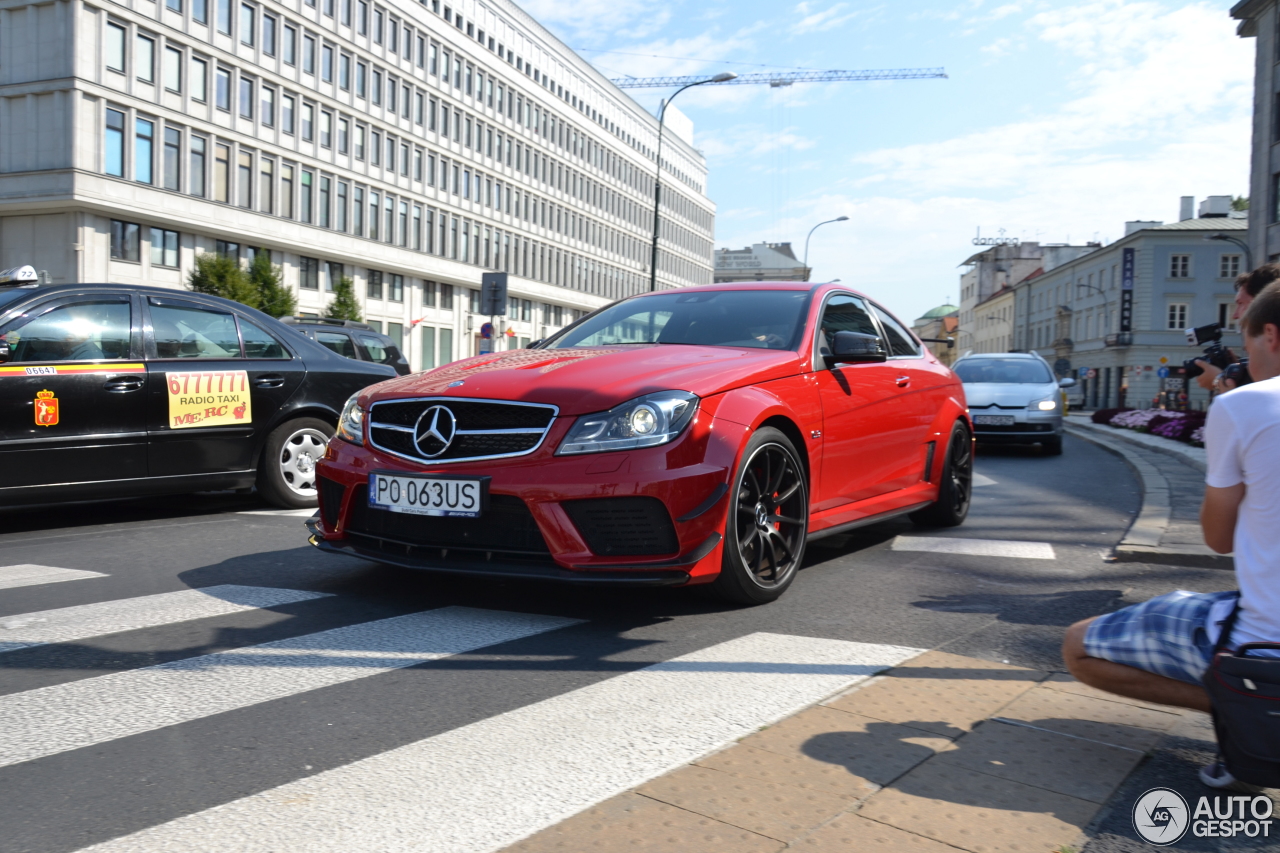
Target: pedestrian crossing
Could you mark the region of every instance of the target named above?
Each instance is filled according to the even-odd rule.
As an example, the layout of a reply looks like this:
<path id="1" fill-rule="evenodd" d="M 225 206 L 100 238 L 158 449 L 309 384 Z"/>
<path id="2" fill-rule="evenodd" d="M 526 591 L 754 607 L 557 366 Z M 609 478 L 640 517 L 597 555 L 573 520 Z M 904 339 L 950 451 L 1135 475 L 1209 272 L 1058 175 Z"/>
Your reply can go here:
<path id="1" fill-rule="evenodd" d="M 434 853 L 482 853 L 503 847 L 735 740 L 920 653 L 921 649 L 760 632 L 723 641 L 557 693 L 457 725 L 313 774 L 300 766 L 282 783 L 107 840 L 105 830 L 83 851 L 97 853 L 309 851 L 430 851 Z M 214 715 L 226 715 L 226 730 L 236 731 L 235 716 L 268 706 L 273 713 L 288 713 L 279 700 L 302 699 L 330 687 L 513 642 L 534 642 L 538 636 L 583 624 L 582 619 L 448 606 L 12 693 L 0 697 L 0 770 L 22 772 L 19 763 L 90 751 L 133 736 L 169 731 L 163 743 L 199 750 L 202 742 L 181 737 L 182 728 Z M 333 596 L 307 591 L 226 585 L 0 618 L 0 637 L 10 644 L 54 644 L 193 619 L 204 619 Z M 432 697 L 428 692 L 405 715 L 429 716 Z"/>
<path id="2" fill-rule="evenodd" d="M 98 572 L 60 568 L 33 564 L 21 564 L 0 567 L 0 589 L 12 588 L 78 580 L 108 576 Z"/>

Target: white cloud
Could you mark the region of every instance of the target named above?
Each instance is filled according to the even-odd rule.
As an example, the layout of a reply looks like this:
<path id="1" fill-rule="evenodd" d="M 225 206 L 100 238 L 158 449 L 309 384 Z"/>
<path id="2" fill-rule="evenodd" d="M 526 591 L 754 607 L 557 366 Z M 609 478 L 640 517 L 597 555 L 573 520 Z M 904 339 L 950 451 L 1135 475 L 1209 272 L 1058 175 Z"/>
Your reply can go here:
<path id="1" fill-rule="evenodd" d="M 795 7 L 796 14 L 804 16 L 790 28 L 790 32 L 794 35 L 832 30 L 860 15 L 860 11 L 844 12 L 848 7 L 847 3 L 839 2 L 824 9 L 814 10 L 815 4 L 806 0 Z"/>
<path id="2" fill-rule="evenodd" d="M 799 151 L 814 147 L 815 141 L 798 133 L 796 128 L 774 130 L 762 125 L 741 125 L 710 135 L 697 136 L 697 147 L 710 158 L 724 158 L 746 155 L 761 155 L 787 149 Z"/>

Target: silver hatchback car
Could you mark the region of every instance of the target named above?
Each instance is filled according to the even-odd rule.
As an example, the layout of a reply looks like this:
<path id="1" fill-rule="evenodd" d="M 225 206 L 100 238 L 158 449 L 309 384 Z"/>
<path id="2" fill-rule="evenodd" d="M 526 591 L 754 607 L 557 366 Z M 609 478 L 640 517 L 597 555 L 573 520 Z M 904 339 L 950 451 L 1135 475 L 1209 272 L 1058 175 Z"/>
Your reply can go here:
<path id="1" fill-rule="evenodd" d="M 1072 378 L 1057 380 L 1046 361 L 1035 353 L 984 353 L 964 355 L 952 367 L 963 383 L 977 442 L 1040 444 L 1045 454 L 1058 455 L 1062 453 L 1063 418 L 1061 389 L 1076 384 Z"/>

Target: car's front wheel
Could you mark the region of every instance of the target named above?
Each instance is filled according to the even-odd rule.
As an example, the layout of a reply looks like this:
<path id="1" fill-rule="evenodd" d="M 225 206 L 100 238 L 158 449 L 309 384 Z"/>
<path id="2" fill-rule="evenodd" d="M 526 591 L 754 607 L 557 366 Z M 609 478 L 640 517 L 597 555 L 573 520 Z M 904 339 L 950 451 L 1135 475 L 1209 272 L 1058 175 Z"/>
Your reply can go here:
<path id="1" fill-rule="evenodd" d="M 299 418 L 278 426 L 268 437 L 259 467 L 257 478 L 257 489 L 269 503 L 284 508 L 297 509 L 312 508 L 318 505 L 315 466 L 324 453 L 327 443 L 336 430 L 327 423 L 316 418 Z"/>
<path id="2" fill-rule="evenodd" d="M 775 601 L 792 583 L 803 557 L 809 517 L 808 484 L 804 467 L 795 448 L 785 434 L 773 428 L 763 428 L 753 435 L 743 454 L 730 491 L 721 572 L 712 585 L 712 591 L 720 598 L 733 604 L 754 605 Z"/>
<path id="3" fill-rule="evenodd" d="M 953 426 L 949 439 L 942 469 L 938 496 L 935 502 L 911 514 L 911 521 L 923 526 L 941 527 L 958 526 L 966 519 L 971 503 L 973 467 L 973 440 L 966 426 L 958 420 Z"/>

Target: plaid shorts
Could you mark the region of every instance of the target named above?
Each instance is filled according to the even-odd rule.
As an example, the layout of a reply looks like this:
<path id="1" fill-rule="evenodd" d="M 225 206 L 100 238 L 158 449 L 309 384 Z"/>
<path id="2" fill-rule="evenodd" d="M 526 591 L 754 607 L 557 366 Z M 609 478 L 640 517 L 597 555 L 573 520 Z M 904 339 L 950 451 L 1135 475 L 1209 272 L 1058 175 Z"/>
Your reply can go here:
<path id="1" fill-rule="evenodd" d="M 1088 655 L 1190 683 L 1199 685 L 1211 659 L 1213 649 L 1205 628 L 1210 609 L 1217 601 L 1238 596 L 1237 592 L 1196 593 L 1178 590 L 1097 618 L 1089 626 L 1084 639 L 1084 648 Z"/>

